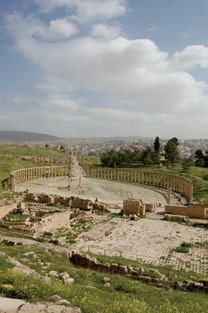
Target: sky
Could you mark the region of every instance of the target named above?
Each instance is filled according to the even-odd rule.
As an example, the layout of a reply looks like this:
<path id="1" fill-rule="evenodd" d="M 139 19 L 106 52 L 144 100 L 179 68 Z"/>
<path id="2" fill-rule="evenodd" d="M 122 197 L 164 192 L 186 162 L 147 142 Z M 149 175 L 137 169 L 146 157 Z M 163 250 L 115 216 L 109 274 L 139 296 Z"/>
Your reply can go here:
<path id="1" fill-rule="evenodd" d="M 208 130 L 208 0 L 0 0 L 0 130 L 8 130 L 29 131 L 48 134 L 64 138 L 75 137 L 111 137 L 136 136 L 168 138 L 207 138 Z"/>

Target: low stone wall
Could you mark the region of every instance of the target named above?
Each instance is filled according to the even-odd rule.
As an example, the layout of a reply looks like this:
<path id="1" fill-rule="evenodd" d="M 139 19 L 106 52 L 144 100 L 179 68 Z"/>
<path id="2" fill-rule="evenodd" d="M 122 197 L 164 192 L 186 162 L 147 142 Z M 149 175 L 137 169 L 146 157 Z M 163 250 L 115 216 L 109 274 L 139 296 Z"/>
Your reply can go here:
<path id="1" fill-rule="evenodd" d="M 65 164 L 69 163 L 69 160 L 67 158 L 61 157 L 53 157 L 37 156 L 25 155 L 21 157 L 22 160 L 29 161 L 37 163 L 42 163 L 57 164 L 57 163 L 61 164 Z"/>
<path id="2" fill-rule="evenodd" d="M 1 219 L 14 209 L 16 208 L 19 203 L 23 200 L 22 196 L 19 196 L 19 197 L 11 199 L 10 200 L 6 199 L 1 200 L 0 205 L 0 219 Z"/>
<path id="3" fill-rule="evenodd" d="M 168 281 L 168 278 L 163 275 L 156 269 L 148 269 L 150 277 L 147 272 L 144 276 L 144 267 L 137 267 L 135 268 L 129 265 L 127 266 L 123 266 L 116 263 L 108 264 L 110 263 L 103 263 L 99 261 L 94 257 L 90 257 L 89 255 L 79 252 L 74 251 L 70 251 L 68 255 L 70 262 L 74 264 L 82 267 L 89 268 L 93 270 L 105 273 L 114 274 L 118 274 L 127 276 L 132 279 L 141 281 L 148 284 L 153 285 L 160 288 L 164 288 L 170 290 L 169 284 L 172 284 L 172 281 Z M 208 279 L 200 279 L 199 281 L 195 281 L 175 282 L 175 289 L 183 290 L 198 291 L 208 292 Z"/>
<path id="4" fill-rule="evenodd" d="M 41 219 L 41 221 L 35 224 L 32 229 L 34 230 L 35 236 L 37 236 L 37 237 L 42 235 L 46 232 L 52 232 L 56 229 L 62 227 L 66 227 L 64 226 L 70 227 L 69 221 L 70 219 L 70 210 L 65 211 L 67 212 L 57 213 L 54 214 Z"/>
<path id="5" fill-rule="evenodd" d="M 182 215 L 186 216 L 190 218 L 199 218 L 203 219 L 208 218 L 208 203 L 191 203 L 187 206 L 177 205 L 165 205 L 165 213 L 169 214 Z"/>
<path id="6" fill-rule="evenodd" d="M 123 212 L 121 212 L 125 215 L 138 214 L 141 216 L 143 216 L 148 212 L 154 212 L 156 207 L 156 205 L 152 203 L 145 203 L 140 199 L 141 200 L 133 199 L 128 199 L 123 201 Z"/>
<path id="7" fill-rule="evenodd" d="M 24 201 L 52 204 L 59 205 L 64 205 L 73 208 L 79 208 L 79 209 L 88 211 L 95 210 L 99 210 L 103 211 L 106 209 L 104 205 L 97 202 L 92 202 L 92 201 L 88 199 L 84 199 L 77 197 L 72 196 L 70 197 L 54 196 L 45 194 L 41 194 L 25 193 L 23 197 Z"/>
<path id="8" fill-rule="evenodd" d="M 185 222 L 185 223 L 189 221 L 189 217 L 181 215 L 175 215 L 169 214 L 165 214 L 164 216 L 164 220 L 171 221 L 178 221 Z"/>

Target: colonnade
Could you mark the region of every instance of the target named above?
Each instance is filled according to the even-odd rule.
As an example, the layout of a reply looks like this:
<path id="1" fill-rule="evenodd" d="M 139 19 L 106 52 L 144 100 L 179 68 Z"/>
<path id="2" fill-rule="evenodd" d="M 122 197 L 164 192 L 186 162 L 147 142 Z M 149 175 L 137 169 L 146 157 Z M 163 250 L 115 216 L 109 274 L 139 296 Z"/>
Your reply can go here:
<path id="1" fill-rule="evenodd" d="M 137 169 L 119 169 L 111 168 L 91 167 L 83 163 L 82 165 L 85 171 L 86 176 L 94 178 L 124 182 L 140 184 L 148 185 L 166 189 L 172 191 L 177 192 L 183 196 L 186 197 L 189 202 L 193 199 L 193 185 L 192 181 L 185 178 L 181 176 L 157 172 L 148 171 L 144 171 Z M 39 167 L 20 169 L 12 172 L 10 176 L 11 186 L 11 190 L 15 192 L 15 186 L 20 183 L 41 178 L 60 177 L 67 176 L 69 175 L 69 171 L 68 167 L 64 166 L 46 166 L 44 167 Z"/>
<path id="2" fill-rule="evenodd" d="M 137 169 L 120 169 L 110 168 L 90 167 L 85 165 L 84 167 L 86 175 L 90 177 L 108 180 L 112 180 L 116 181 L 134 183 L 148 185 L 166 189 L 177 192 L 187 198 L 188 201 L 191 201 L 193 197 L 193 185 L 192 181 L 180 176 L 163 173 L 157 172 L 148 171 L 144 171 Z"/>
<path id="3" fill-rule="evenodd" d="M 42 178 L 50 178 L 68 176 L 69 174 L 69 169 L 65 166 L 44 166 L 46 167 L 41 167 L 27 168 L 21 169 L 14 171 L 10 174 L 11 190 L 14 191 L 17 184 L 37 179 Z"/>

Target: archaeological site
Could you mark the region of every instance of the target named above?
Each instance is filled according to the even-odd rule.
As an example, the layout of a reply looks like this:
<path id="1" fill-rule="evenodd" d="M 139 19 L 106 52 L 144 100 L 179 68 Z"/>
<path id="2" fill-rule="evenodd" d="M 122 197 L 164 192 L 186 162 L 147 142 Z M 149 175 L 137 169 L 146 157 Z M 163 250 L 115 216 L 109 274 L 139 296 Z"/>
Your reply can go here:
<path id="1" fill-rule="evenodd" d="M 193 200 L 193 184 L 191 180 L 182 176 L 137 169 L 128 169 L 93 167 L 86 163 L 83 157 L 71 155 L 70 168 L 64 159 L 54 166 L 58 161 L 48 158 L 44 160 L 45 166 L 37 166 L 15 170 L 10 172 L 10 185 L 13 196 L 7 199 L 0 199 L 0 245 L 8 247 L 30 247 L 30 252 L 24 253 L 21 259 L 17 261 L 13 258 L 7 257 L 15 265 L 14 270 L 24 275 L 36 275 L 47 284 L 52 284 L 53 278 L 70 289 L 75 283 L 75 279 L 66 272 L 59 272 L 43 262 L 39 260 L 41 271 L 45 268 L 46 274 L 38 274 L 30 265 L 29 257 L 40 258 L 32 251 L 36 248 L 52 249 L 54 253 L 65 254 L 70 265 L 82 269 L 94 271 L 106 275 L 113 275 L 134 281 L 166 291 L 177 290 L 183 292 L 195 291 L 204 293 L 208 293 L 208 281 L 206 277 L 208 273 L 207 233 L 208 203 Z M 67 300 L 57 296 L 54 306 L 28 303 L 23 299 L 12 302 L 16 308 L 13 312 L 67 312 L 71 313 L 82 312 L 77 303 L 73 306 Z M 172 274 L 163 274 L 159 268 L 169 268 L 173 271 L 183 271 L 188 274 L 195 273 L 190 280 L 181 280 Z M 7 312 L 8 298 L 4 297 L 0 306 L 0 312 Z M 36 163 L 41 160 L 30 157 L 24 157 L 21 159 Z M 105 288 L 111 288 L 111 278 L 105 277 Z M 47 267 L 52 269 L 47 273 Z"/>

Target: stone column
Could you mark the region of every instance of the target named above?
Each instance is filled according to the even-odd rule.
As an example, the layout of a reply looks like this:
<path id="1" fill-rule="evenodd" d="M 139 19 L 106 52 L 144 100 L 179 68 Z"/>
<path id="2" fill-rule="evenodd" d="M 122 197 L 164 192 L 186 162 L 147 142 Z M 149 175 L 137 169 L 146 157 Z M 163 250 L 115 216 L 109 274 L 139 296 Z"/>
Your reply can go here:
<path id="1" fill-rule="evenodd" d="M 15 192 L 16 183 L 15 180 L 15 174 L 11 173 L 10 177 L 11 191 Z"/>

